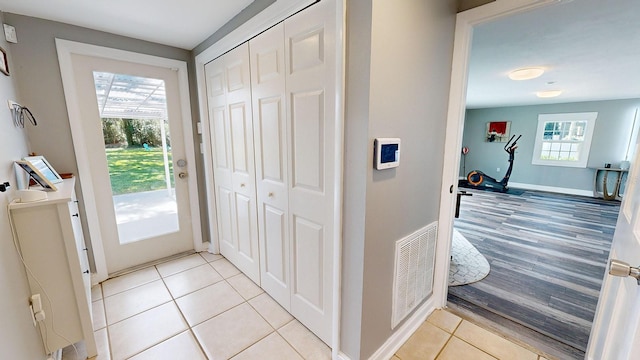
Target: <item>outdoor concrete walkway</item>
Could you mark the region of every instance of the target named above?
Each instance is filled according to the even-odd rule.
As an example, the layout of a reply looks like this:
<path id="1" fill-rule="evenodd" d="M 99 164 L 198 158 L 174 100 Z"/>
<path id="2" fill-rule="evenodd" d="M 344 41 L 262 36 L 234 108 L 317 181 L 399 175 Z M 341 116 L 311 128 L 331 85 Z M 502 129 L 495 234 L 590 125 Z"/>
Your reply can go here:
<path id="1" fill-rule="evenodd" d="M 170 194 L 168 190 L 162 190 L 134 193 L 113 196 L 114 205 L 119 236 L 121 244 L 142 240 L 164 234 L 175 232 L 179 230 L 177 207 L 173 188 Z"/>

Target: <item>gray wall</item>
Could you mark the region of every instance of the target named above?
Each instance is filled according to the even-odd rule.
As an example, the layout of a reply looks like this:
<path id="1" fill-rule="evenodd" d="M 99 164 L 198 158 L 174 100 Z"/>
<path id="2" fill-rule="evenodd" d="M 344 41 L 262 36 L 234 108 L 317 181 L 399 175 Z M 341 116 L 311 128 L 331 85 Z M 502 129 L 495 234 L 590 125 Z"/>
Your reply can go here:
<path id="1" fill-rule="evenodd" d="M 444 134 L 446 122 L 456 8 L 457 1 L 437 1 L 407 0 L 390 2 L 378 0 L 371 2 L 348 2 L 346 138 L 344 222 L 342 350 L 353 359 L 370 357 L 392 334 L 391 323 L 395 242 L 438 219 L 444 147 Z M 400 167 L 380 172 L 373 169 L 373 140 L 377 137 L 398 137 L 403 140 Z"/>
<path id="2" fill-rule="evenodd" d="M 7 205 L 11 200 L 17 197 L 16 190 L 16 180 L 13 166 L 13 162 L 20 159 L 28 154 L 28 141 L 25 129 L 21 129 L 14 126 L 10 111 L 5 105 L 7 100 L 22 101 L 17 95 L 16 86 L 16 59 L 12 55 L 11 47 L 1 36 L 0 41 L 0 46 L 7 51 L 9 65 L 10 77 L 0 74 L 0 140 L 0 182 L 10 182 L 12 186 L 8 191 L 0 194 L 0 290 L 0 310 L 1 314 L 0 327 L 0 348 L 2 352 L 0 357 L 8 359 L 44 359 L 45 355 L 40 336 L 32 323 L 29 307 L 29 300 L 30 292 L 24 268 L 15 249 L 8 220 Z M 0 23 L 3 16 L 0 12 Z"/>
<path id="3" fill-rule="evenodd" d="M 640 99 L 570 103 L 546 105 L 477 109 L 467 110 L 466 114 L 463 141 L 463 146 L 469 147 L 470 151 L 466 157 L 466 173 L 461 166 L 460 175 L 464 176 L 470 171 L 476 169 L 500 179 L 504 176 L 508 163 L 508 156 L 503 149 L 504 143 L 490 143 L 483 141 L 486 130 L 486 123 L 492 121 L 511 121 L 511 134 L 522 134 L 522 138 L 518 143 L 519 147 L 515 155 L 514 169 L 509 182 L 591 191 L 593 187 L 593 170 L 588 167 L 602 167 L 606 163 L 611 163 L 615 167 L 624 159 L 631 132 L 635 110 L 640 107 Z M 587 168 L 577 168 L 531 165 L 537 126 L 538 115 L 546 113 L 593 112 L 598 112 Z M 500 172 L 495 171 L 499 166 Z"/>
<path id="4" fill-rule="evenodd" d="M 370 148 L 369 131 L 369 97 L 371 61 L 372 9 L 373 5 L 371 1 L 348 1 L 346 10 L 347 24 L 345 31 L 346 41 L 345 127 L 343 200 L 342 281 L 341 338 L 340 343 L 342 351 L 352 359 L 361 359 L 360 352 L 362 324 L 363 282 L 365 247 L 366 195 L 366 182 L 371 176 L 368 169 L 370 165 L 368 152 Z"/>
<path id="5" fill-rule="evenodd" d="M 189 74 L 194 74 L 190 51 L 56 22 L 14 14 L 5 13 L 6 23 L 15 26 L 19 43 L 9 45 L 13 55 L 15 74 L 22 103 L 30 108 L 38 120 L 38 126 L 29 129 L 29 137 L 32 145 L 29 150 L 45 156 L 59 172 L 69 172 L 78 174 L 72 139 L 54 38 L 58 38 L 180 60 L 187 61 Z M 192 105 L 191 109 L 195 132 L 198 113 L 195 78 L 191 76 L 190 83 Z M 204 172 L 202 166 L 202 157 L 198 149 L 195 153 L 198 160 L 199 186 L 204 189 Z M 202 201 L 200 205 L 206 220 L 206 202 Z M 194 134 L 196 146 L 200 143 L 198 134 Z M 203 222 L 203 232 L 207 240 L 206 223 Z M 81 184 L 79 180 L 78 196 L 81 197 Z M 84 216 L 84 208 L 80 197 L 81 212 Z M 84 223 L 86 239 L 90 240 Z"/>
<path id="6" fill-rule="evenodd" d="M 494 0 L 459 0 L 458 11 L 460 12 L 486 4 L 492 2 L 496 1 Z"/>

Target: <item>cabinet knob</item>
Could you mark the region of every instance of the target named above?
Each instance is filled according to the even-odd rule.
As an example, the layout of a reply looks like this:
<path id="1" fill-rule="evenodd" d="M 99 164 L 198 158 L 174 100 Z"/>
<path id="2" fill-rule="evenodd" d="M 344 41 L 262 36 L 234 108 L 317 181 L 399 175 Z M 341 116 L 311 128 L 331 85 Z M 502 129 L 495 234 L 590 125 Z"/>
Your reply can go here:
<path id="1" fill-rule="evenodd" d="M 268 194 L 268 198 L 269 196 L 270 198 L 274 196 L 274 193 L 273 192 L 269 192 Z"/>
<path id="2" fill-rule="evenodd" d="M 80 202 L 78 200 L 74 200 L 74 203 L 78 204 Z"/>
<path id="3" fill-rule="evenodd" d="M 91 272 L 88 270 L 87 270 L 82 273 L 88 274 Z"/>
<path id="4" fill-rule="evenodd" d="M 79 217 L 79 214 L 77 213 L 72 215 L 74 217 Z"/>
<path id="5" fill-rule="evenodd" d="M 83 251 L 88 251 L 88 248 L 83 248 Z"/>

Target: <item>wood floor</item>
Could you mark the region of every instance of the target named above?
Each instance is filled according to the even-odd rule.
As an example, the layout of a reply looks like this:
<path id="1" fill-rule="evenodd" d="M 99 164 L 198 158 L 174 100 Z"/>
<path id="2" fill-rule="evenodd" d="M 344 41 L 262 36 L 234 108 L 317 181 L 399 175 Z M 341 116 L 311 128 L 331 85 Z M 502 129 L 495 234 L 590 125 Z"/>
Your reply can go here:
<path id="1" fill-rule="evenodd" d="M 619 202 L 568 195 L 531 191 L 520 191 L 510 194 L 465 189 L 474 195 L 462 198 L 459 218 L 455 222 L 455 226 L 488 260 L 492 269 L 485 279 L 477 283 L 449 288 L 449 301 L 459 306 L 478 309 L 498 315 L 539 332 L 568 346 L 570 357 L 583 357 L 587 344 L 619 210 Z"/>

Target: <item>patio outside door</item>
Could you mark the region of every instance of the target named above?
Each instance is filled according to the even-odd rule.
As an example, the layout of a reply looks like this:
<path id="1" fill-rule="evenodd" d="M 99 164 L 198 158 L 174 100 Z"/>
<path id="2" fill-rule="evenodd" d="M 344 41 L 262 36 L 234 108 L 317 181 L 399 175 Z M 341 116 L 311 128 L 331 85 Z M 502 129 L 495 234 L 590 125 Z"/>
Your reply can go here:
<path id="1" fill-rule="evenodd" d="M 94 191 L 107 270 L 109 274 L 154 260 L 193 249 L 191 218 L 189 207 L 188 169 L 185 151 L 177 71 L 168 68 L 82 55 L 72 54 L 75 82 L 85 138 L 84 145 L 89 158 L 92 187 Z"/>

